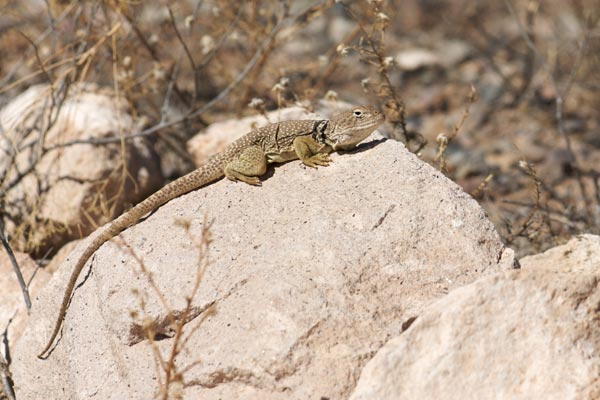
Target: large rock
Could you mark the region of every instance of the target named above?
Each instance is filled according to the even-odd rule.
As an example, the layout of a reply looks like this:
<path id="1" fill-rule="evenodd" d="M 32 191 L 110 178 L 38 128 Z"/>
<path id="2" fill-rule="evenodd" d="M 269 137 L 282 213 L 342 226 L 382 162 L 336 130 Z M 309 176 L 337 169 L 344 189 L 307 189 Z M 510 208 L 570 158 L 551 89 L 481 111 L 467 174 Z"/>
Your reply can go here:
<path id="1" fill-rule="evenodd" d="M 542 254 L 521 259 L 522 270 L 496 274 L 454 291 L 425 310 L 407 331 L 389 341 L 365 367 L 351 400 L 381 399 L 481 399 L 504 398 L 533 399 L 596 399 L 600 398 L 600 252 L 600 236 L 584 235 Z"/>
<path id="2" fill-rule="evenodd" d="M 13 372 L 19 399 L 56 398 L 148 399 L 158 391 L 156 360 L 152 346 L 141 331 L 139 321 L 153 322 L 158 333 L 156 347 L 166 354 L 174 344 L 167 314 L 181 315 L 197 275 L 199 238 L 204 216 L 211 224 L 210 263 L 202 279 L 185 332 L 189 338 L 175 360 L 180 369 L 195 363 L 184 375 L 185 387 L 179 387 L 186 398 L 339 399 L 349 396 L 364 364 L 388 339 L 402 331 L 405 322 L 422 311 L 424 306 L 450 291 L 479 277 L 513 267 L 512 250 L 506 249 L 480 207 L 454 183 L 407 151 L 402 144 L 378 138 L 349 154 L 334 155 L 331 167 L 310 170 L 296 161 L 278 166 L 260 188 L 224 180 L 175 199 L 100 249 L 92 259 L 93 270 L 73 296 L 61 339 L 48 360 L 42 362 L 35 357 L 48 337 L 68 275 L 89 239 L 80 244 L 36 301 L 29 329 L 15 352 Z M 143 264 L 163 297 L 159 298 L 140 269 Z M 203 312 L 212 303 L 216 312 L 207 316 Z"/>
<path id="3" fill-rule="evenodd" d="M 0 187 L 0 194 L 5 193 L 5 211 L 11 215 L 7 228 L 17 248 L 41 257 L 57 250 L 66 242 L 88 234 L 120 213 L 126 203 L 137 203 L 158 187 L 162 181 L 158 165 L 149 143 L 140 139 L 126 142 L 123 146 L 119 143 L 101 145 L 81 144 L 60 147 L 65 144 L 77 140 L 99 139 L 130 134 L 136 130 L 140 121 L 133 117 L 125 99 L 114 96 L 111 90 L 99 88 L 92 84 L 72 84 L 64 98 L 47 85 L 32 86 L 0 111 L 0 126 L 3 132 L 0 136 L 0 176 L 7 176 Z"/>

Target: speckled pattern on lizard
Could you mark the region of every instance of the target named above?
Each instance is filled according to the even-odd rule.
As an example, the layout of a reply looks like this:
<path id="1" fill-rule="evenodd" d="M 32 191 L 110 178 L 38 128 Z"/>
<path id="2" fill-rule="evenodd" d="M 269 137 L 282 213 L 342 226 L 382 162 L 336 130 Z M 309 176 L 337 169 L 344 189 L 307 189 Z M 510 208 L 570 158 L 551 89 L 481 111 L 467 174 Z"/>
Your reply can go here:
<path id="1" fill-rule="evenodd" d="M 213 182 L 224 176 L 233 181 L 240 181 L 253 185 L 261 186 L 260 176 L 265 175 L 268 163 L 279 163 L 297 159 L 309 167 L 326 166 L 331 162 L 329 154 L 334 151 L 351 149 L 372 133 L 385 119 L 382 113 L 370 106 L 356 106 L 329 119 L 315 120 L 293 120 L 270 124 L 249 132 L 229 145 L 221 152 L 210 158 L 207 164 L 168 184 L 117 218 L 102 230 L 81 254 L 69 279 L 52 333 L 45 347 L 37 358 L 46 359 L 45 354 L 49 351 L 61 328 L 77 280 L 87 261 L 102 245 L 125 229 L 137 223 L 142 217 L 175 198 Z"/>

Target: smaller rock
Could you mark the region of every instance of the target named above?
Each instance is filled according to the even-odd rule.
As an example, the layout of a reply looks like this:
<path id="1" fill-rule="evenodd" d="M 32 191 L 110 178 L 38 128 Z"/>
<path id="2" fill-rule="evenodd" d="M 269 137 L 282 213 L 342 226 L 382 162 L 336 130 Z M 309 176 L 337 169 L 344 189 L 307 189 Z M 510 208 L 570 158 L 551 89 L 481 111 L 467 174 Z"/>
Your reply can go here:
<path id="1" fill-rule="evenodd" d="M 111 90 L 91 84 L 72 84 L 64 99 L 47 85 L 33 86 L 15 98 L 0 111 L 0 121 L 4 134 L 0 136 L 0 175 L 6 176 L 4 182 L 6 211 L 11 217 L 7 224 L 7 231 L 12 237 L 15 248 L 41 257 L 56 251 L 66 242 L 84 236 L 100 225 L 120 214 L 125 203 L 137 203 L 158 188 L 162 182 L 157 160 L 149 143 L 139 139 L 128 141 L 122 148 L 120 143 L 101 145 L 87 144 L 65 145 L 73 141 L 84 141 L 130 134 L 139 128 L 139 121 L 132 116 L 125 99 L 116 97 Z M 125 162 L 126 174 L 121 166 Z"/>
<path id="2" fill-rule="evenodd" d="M 424 68 L 439 66 L 441 62 L 437 55 L 433 52 L 429 50 L 421 48 L 406 49 L 398 53 L 395 58 L 395 62 L 400 69 L 406 71 L 415 71 Z"/>
<path id="3" fill-rule="evenodd" d="M 351 400 L 376 399 L 483 399 L 496 398 L 559 399 L 600 399 L 600 322 L 598 306 L 600 302 L 600 236 L 585 235 L 571 240 L 568 244 L 522 260 L 523 269 L 497 274 L 456 290 L 427 308 L 403 334 L 389 341 L 364 368 Z"/>
<path id="4" fill-rule="evenodd" d="M 531 269 L 536 268 L 550 270 L 562 270 L 577 273 L 583 273 L 588 274 L 591 272 L 600 273 L 600 236 L 585 234 L 570 240 L 567 244 L 555 247 L 539 254 L 525 257 L 520 260 L 521 267 L 524 269 Z"/>
<path id="5" fill-rule="evenodd" d="M 437 57 L 445 68 L 452 68 L 466 59 L 472 52 L 471 46 L 462 40 L 443 40 L 445 41 L 440 41 L 436 48 Z"/>

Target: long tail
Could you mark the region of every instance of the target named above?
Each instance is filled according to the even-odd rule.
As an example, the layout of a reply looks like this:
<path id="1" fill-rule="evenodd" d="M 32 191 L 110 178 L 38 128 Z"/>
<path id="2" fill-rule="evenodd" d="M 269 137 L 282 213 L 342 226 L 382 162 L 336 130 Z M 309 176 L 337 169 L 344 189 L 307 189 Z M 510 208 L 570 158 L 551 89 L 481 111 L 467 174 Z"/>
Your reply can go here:
<path id="1" fill-rule="evenodd" d="M 156 209 L 171 200 L 188 192 L 212 182 L 223 176 L 223 165 L 221 157 L 217 156 L 209 161 L 206 165 L 181 177 L 165 186 L 120 216 L 107 226 L 100 235 L 95 238 L 85 250 L 78 260 L 68 282 L 54 328 L 51 336 L 42 352 L 37 357 L 41 359 L 47 359 L 44 355 L 50 349 L 60 330 L 76 283 L 79 276 L 89 258 L 106 242 L 117 235 L 123 230 L 139 221 L 143 216 Z"/>

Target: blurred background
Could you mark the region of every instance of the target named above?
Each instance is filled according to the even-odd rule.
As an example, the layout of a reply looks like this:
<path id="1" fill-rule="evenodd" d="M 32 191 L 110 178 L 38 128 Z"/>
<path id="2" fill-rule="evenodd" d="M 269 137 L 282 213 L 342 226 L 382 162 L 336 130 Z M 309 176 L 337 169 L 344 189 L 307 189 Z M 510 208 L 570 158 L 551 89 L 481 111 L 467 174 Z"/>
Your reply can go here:
<path id="1" fill-rule="evenodd" d="M 405 143 L 408 149 L 452 179 L 481 204 L 508 245 L 520 256 L 536 253 L 582 232 L 600 233 L 600 5 L 597 0 L 527 0 L 251 1 L 225 0 L 135 1 L 0 0 L 0 109 L 34 85 L 48 84 L 53 94 L 49 107 L 58 108 L 74 85 L 92 82 L 125 102 L 138 127 L 125 135 L 125 140 L 144 140 L 160 158 L 160 185 L 195 168 L 184 144 L 209 123 L 297 105 L 313 110 L 320 99 L 377 105 L 388 116 L 383 134 Z M 27 241 L 42 218 L 25 218 L 13 195 L 31 168 L 17 167 L 12 157 L 26 146 L 35 148 L 38 155 L 58 149 L 44 145 L 44 134 L 39 132 L 34 140 L 0 153 L 0 217 L 18 227 L 11 236 L 16 246 L 28 250 Z M 93 144 L 119 149 L 119 140 Z M 40 158 L 29 156 L 30 167 Z"/>

